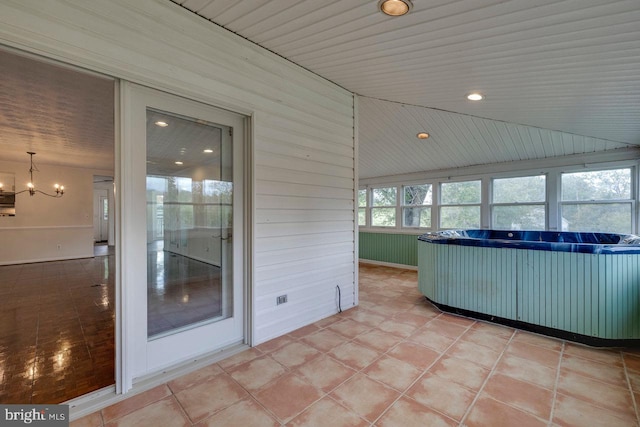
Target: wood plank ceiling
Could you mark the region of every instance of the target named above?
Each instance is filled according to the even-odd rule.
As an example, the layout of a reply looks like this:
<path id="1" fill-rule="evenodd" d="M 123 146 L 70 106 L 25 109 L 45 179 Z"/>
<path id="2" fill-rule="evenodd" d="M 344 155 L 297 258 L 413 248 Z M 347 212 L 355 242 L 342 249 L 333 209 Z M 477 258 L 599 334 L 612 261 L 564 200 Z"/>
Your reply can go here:
<path id="1" fill-rule="evenodd" d="M 594 152 L 640 145 L 640 1 L 636 0 L 458 0 L 414 0 L 412 13 L 402 17 L 391 18 L 377 11 L 377 0 L 173 0 L 185 8 L 260 45 L 359 95 L 359 178 L 393 175 L 482 164 Z M 465 94 L 476 90 L 486 94 L 486 100 L 478 103 L 467 102 Z M 430 139 L 420 142 L 414 137 L 420 129 L 432 134 Z"/>

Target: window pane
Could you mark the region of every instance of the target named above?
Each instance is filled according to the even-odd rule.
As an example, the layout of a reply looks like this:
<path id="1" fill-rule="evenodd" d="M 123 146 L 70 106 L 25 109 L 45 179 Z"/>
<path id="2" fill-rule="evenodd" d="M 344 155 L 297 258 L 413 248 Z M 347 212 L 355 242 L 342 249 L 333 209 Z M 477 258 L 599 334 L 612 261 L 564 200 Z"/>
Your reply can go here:
<path id="1" fill-rule="evenodd" d="M 561 220 L 562 222 L 562 230 L 567 231 L 580 231 L 626 233 L 631 233 L 632 203 L 608 203 L 606 204 L 563 204 Z"/>
<path id="2" fill-rule="evenodd" d="M 451 207 L 443 206 L 440 211 L 441 216 L 440 223 L 441 228 L 458 228 L 462 229 L 467 228 L 480 228 L 480 206 L 449 206 Z"/>
<path id="3" fill-rule="evenodd" d="M 362 189 L 358 191 L 358 206 L 361 207 L 366 207 L 367 203 L 366 202 L 366 189 Z"/>
<path id="4" fill-rule="evenodd" d="M 480 181 L 472 181 L 449 183 L 441 183 L 441 203 L 449 205 L 462 204 L 470 204 L 481 203 L 481 191 Z"/>
<path id="5" fill-rule="evenodd" d="M 544 206 L 538 205 L 519 205 L 517 206 L 494 206 L 492 210 L 492 220 L 493 228 L 503 230 L 545 230 L 545 210 Z"/>
<path id="6" fill-rule="evenodd" d="M 359 208 L 358 211 L 358 225 L 361 226 L 365 226 L 366 224 L 366 209 L 364 208 Z"/>
<path id="7" fill-rule="evenodd" d="M 624 169 L 571 173 L 562 174 L 562 201 L 583 201 L 598 200 L 631 199 L 631 168 Z"/>
<path id="8" fill-rule="evenodd" d="M 396 221 L 395 217 L 396 209 L 394 208 L 372 208 L 371 212 L 372 216 L 372 226 L 382 226 L 393 227 L 396 225 Z"/>
<path id="9" fill-rule="evenodd" d="M 430 184 L 423 185 L 403 186 L 403 205 L 432 205 L 432 188 Z"/>
<path id="10" fill-rule="evenodd" d="M 544 202 L 546 198 L 545 176 L 540 175 L 538 176 L 533 176 L 499 179 L 493 179 L 493 203 L 515 203 L 538 202 Z"/>
<path id="11" fill-rule="evenodd" d="M 372 190 L 373 200 L 373 206 L 396 206 L 396 187 L 389 187 L 387 188 L 378 188 Z"/>
<path id="12" fill-rule="evenodd" d="M 431 207 L 427 207 L 421 208 L 413 207 L 415 208 L 403 208 L 403 227 L 417 227 L 426 228 L 431 227 Z"/>

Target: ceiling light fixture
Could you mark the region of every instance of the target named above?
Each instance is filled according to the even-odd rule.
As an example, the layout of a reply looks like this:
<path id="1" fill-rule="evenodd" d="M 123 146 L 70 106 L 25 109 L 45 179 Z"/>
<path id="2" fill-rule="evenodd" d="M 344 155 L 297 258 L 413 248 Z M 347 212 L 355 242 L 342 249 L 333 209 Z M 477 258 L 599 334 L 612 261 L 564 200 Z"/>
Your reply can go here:
<path id="1" fill-rule="evenodd" d="M 477 92 L 473 92 L 466 95 L 466 99 L 472 101 L 480 101 L 485 99 L 485 96 L 482 94 Z"/>
<path id="2" fill-rule="evenodd" d="M 183 165 L 183 162 L 181 161 L 175 161 L 175 164 L 178 165 Z"/>
<path id="3" fill-rule="evenodd" d="M 156 121 L 155 124 L 156 125 L 160 127 L 167 127 L 168 125 L 168 123 L 163 121 Z"/>
<path id="4" fill-rule="evenodd" d="M 211 149 L 204 149 L 203 152 L 206 153 L 213 153 L 213 150 Z"/>
<path id="5" fill-rule="evenodd" d="M 413 6 L 411 0 L 380 0 L 378 3 L 378 7 L 381 12 L 387 15 L 392 16 L 401 16 L 407 14 L 411 10 Z"/>
<path id="6" fill-rule="evenodd" d="M 425 132 L 421 132 L 416 135 L 418 139 L 425 139 L 429 138 L 430 134 Z"/>
<path id="7" fill-rule="evenodd" d="M 27 189 L 15 193 L 15 195 L 27 192 L 32 196 L 38 193 L 51 197 L 56 198 L 61 198 L 64 194 L 64 185 L 54 184 L 55 194 L 50 194 L 40 190 L 36 190 L 33 177 L 33 172 L 39 170 L 33 161 L 33 156 L 37 153 L 33 152 L 27 152 L 30 156 L 30 170 L 29 168 L 30 181 L 27 185 Z M 0 193 L 3 193 L 2 185 L 0 185 Z"/>

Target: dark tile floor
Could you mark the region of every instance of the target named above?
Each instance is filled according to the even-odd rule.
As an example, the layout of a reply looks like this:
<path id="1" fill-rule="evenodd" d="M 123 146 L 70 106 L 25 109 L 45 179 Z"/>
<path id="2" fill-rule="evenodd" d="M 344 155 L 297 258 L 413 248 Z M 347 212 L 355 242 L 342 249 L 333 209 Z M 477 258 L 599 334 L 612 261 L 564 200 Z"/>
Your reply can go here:
<path id="1" fill-rule="evenodd" d="M 115 268 L 113 255 L 85 259 L 4 266 L 0 266 L 0 369 L 0 403 L 59 403 L 114 383 L 114 276 Z"/>

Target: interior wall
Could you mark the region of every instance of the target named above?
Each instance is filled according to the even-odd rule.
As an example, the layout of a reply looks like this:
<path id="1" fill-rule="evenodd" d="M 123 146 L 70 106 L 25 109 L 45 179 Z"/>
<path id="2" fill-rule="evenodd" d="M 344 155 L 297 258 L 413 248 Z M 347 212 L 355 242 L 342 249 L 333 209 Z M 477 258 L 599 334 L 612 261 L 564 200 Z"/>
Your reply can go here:
<path id="1" fill-rule="evenodd" d="M 108 237 L 107 244 L 111 246 L 115 245 L 115 210 L 114 189 L 114 185 L 113 181 L 109 181 L 105 182 L 98 182 L 94 183 L 94 189 L 104 190 L 108 196 Z M 97 219 L 96 216 L 99 215 L 100 211 L 96 211 L 96 207 L 94 205 L 94 227 Z"/>
<path id="2" fill-rule="evenodd" d="M 0 265 L 89 257 L 93 256 L 93 177 L 94 171 L 90 170 L 43 164 L 38 164 L 39 172 L 34 172 L 34 181 L 37 189 L 53 193 L 53 184 L 58 183 L 65 186 L 64 196 L 60 198 L 52 198 L 38 193 L 33 196 L 23 193 L 16 196 L 16 215 L 0 217 L 0 236 L 3 243 L 0 247 Z M 16 192 L 25 189 L 29 180 L 29 162 L 19 163 L 0 161 L 0 171 L 15 173 Z"/>
<path id="3" fill-rule="evenodd" d="M 107 2 L 88 2 L 84 0 L 0 2 L 0 43 L 32 51 L 130 81 L 163 90 L 251 116 L 252 151 L 249 171 L 253 186 L 250 236 L 252 243 L 249 276 L 252 281 L 253 343 L 257 344 L 333 314 L 338 310 L 336 286 L 341 285 L 342 309 L 356 304 L 356 228 L 354 217 L 355 172 L 353 94 L 224 29 L 205 20 L 167 0 L 115 0 Z M 289 295 L 287 304 L 277 305 L 279 295 Z"/>

